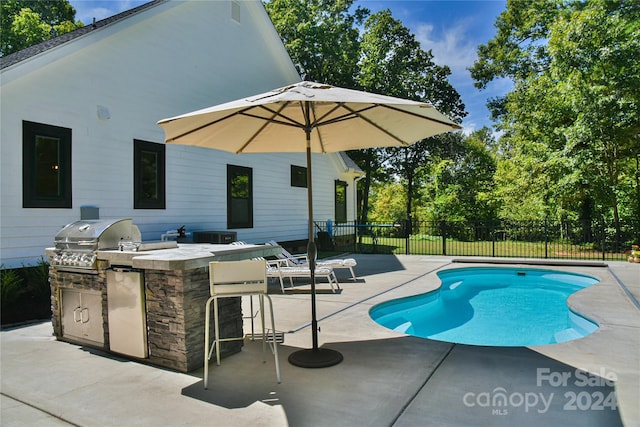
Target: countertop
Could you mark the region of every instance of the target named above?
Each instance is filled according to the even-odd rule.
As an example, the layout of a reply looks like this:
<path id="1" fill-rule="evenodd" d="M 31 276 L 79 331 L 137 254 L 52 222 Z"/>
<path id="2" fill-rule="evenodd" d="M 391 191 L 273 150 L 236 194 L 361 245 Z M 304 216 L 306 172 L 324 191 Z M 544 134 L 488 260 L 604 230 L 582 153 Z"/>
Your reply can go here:
<path id="1" fill-rule="evenodd" d="M 247 244 L 243 245 L 217 244 L 201 243 L 197 244 L 177 244 L 176 248 L 136 251 L 128 250 L 120 251 L 116 249 L 110 250 L 98 250 L 97 259 L 106 261 L 112 266 L 125 266 L 140 269 L 167 270 L 186 270 L 205 267 L 212 261 L 230 261 L 271 256 L 281 253 L 281 246 Z M 47 248 L 45 251 L 48 256 L 55 254 L 55 248 Z"/>

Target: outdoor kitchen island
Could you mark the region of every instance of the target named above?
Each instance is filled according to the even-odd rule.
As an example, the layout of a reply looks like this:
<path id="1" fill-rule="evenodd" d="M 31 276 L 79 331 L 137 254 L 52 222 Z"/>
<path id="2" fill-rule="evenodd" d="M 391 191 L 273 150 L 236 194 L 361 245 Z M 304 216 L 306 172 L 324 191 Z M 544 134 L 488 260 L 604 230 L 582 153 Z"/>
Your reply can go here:
<path id="1" fill-rule="evenodd" d="M 205 305 L 209 295 L 209 280 L 208 265 L 210 261 L 230 261 L 275 255 L 281 248 L 267 245 L 179 244 L 173 242 L 174 248 L 154 249 L 153 243 L 139 248 L 98 250 L 92 268 L 77 268 L 52 262 L 49 271 L 51 290 L 53 332 L 57 339 L 76 343 L 114 353 L 124 357 L 183 372 L 201 368 L 204 358 Z M 220 336 L 243 336 L 241 298 L 224 298 L 220 304 Z M 220 348 L 227 355 L 241 350 L 242 341 L 230 341 Z M 123 288 L 121 278 L 129 275 L 136 278 L 130 288 Z M 52 261 L 59 252 L 53 247 L 45 251 Z M 166 246 L 166 242 L 158 242 L 157 247 Z M 134 296 L 136 286 L 140 295 Z M 119 289 L 117 294 L 111 289 Z"/>

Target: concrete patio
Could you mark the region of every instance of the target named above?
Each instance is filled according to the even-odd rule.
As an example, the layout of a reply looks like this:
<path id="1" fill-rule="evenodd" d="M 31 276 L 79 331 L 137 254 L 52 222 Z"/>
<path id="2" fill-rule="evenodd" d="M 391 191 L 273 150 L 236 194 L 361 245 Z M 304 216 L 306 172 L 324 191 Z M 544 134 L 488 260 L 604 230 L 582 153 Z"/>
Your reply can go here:
<path id="1" fill-rule="evenodd" d="M 640 426 L 640 264 L 610 262 L 608 267 L 566 266 L 541 267 L 588 274 L 599 278 L 601 282 L 570 297 L 570 307 L 601 324 L 599 330 L 582 339 L 561 344 L 524 348 L 466 346 L 410 337 L 383 328 L 372 321 L 367 313 L 372 306 L 390 299 L 425 292 L 439 287 L 437 270 L 475 265 L 454 263 L 452 258 L 415 256 L 357 255 L 356 283 L 341 275 L 341 293 L 329 293 L 327 285 L 318 284 L 319 344 L 342 352 L 345 360 L 339 365 L 321 369 L 305 369 L 290 365 L 286 359 L 291 352 L 311 346 L 309 294 L 304 285 L 280 295 L 279 284 L 272 283 L 277 328 L 285 333 L 285 343 L 279 347 L 283 383 L 276 383 L 273 358 L 268 354 L 263 364 L 261 343 L 247 341 L 242 352 L 210 366 L 209 390 L 203 390 L 202 369 L 183 374 L 153 367 L 54 339 L 50 322 L 1 331 L 1 426 L 156 426 L 160 425 L 185 426 L 217 425 L 232 426 L 454 426 L 487 425 Z M 600 376 L 587 376 L 580 369 Z"/>

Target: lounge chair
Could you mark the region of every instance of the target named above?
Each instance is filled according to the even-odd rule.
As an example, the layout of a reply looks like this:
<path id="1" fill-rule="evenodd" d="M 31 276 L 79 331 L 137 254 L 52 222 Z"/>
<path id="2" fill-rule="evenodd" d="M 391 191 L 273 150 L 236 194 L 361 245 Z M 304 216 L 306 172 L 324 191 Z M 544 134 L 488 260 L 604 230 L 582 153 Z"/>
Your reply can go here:
<path id="1" fill-rule="evenodd" d="M 294 286 L 293 278 L 311 278 L 311 271 L 308 265 L 292 265 L 285 259 L 280 259 L 276 260 L 266 260 L 266 274 L 268 278 L 278 278 L 280 282 L 282 292 L 285 293 L 284 282 L 284 278 L 289 278 L 290 285 Z M 315 278 L 322 277 L 327 279 L 334 293 L 340 288 L 339 283 L 331 266 L 322 266 L 316 265 Z M 242 241 L 231 242 L 231 245 L 245 245 L 246 243 Z M 276 246 L 280 246 L 272 240 L 266 244 Z M 264 260 L 262 257 L 254 258 Z"/>
<path id="2" fill-rule="evenodd" d="M 345 259 L 329 259 L 316 261 L 316 267 L 330 267 L 333 269 L 349 269 L 352 276 L 352 280 L 356 281 L 356 276 L 353 269 L 357 264 L 356 260 L 352 258 L 347 258 Z M 287 265 L 291 267 L 301 267 L 308 266 L 308 259 L 306 254 L 296 255 L 291 254 L 283 248 L 280 255 L 276 255 L 279 259 L 287 261 Z M 266 243 L 275 246 L 279 246 L 277 242 L 272 240 Z"/>
<path id="3" fill-rule="evenodd" d="M 308 267 L 302 266 L 291 266 L 287 265 L 286 260 L 267 260 L 267 277 L 278 278 L 280 282 L 282 292 L 285 293 L 284 282 L 284 278 L 288 278 L 291 286 L 294 286 L 293 278 L 311 278 L 311 271 Z M 318 266 L 315 270 L 315 277 L 317 278 L 322 277 L 327 279 L 334 293 L 340 288 L 338 281 L 332 268 L 327 266 L 322 267 Z"/>

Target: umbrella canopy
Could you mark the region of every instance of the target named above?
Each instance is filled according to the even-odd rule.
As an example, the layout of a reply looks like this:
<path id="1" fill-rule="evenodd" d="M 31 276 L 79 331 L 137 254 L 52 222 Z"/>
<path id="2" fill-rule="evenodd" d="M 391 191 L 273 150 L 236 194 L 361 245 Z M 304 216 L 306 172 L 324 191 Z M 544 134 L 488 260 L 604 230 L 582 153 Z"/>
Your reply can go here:
<path id="1" fill-rule="evenodd" d="M 300 129 L 310 132 L 310 147 L 312 152 L 323 153 L 389 146 L 407 146 L 419 140 L 460 127 L 428 104 L 305 81 L 261 94 L 162 120 L 158 124 L 165 130 L 167 142 L 219 149 L 236 153 L 293 152 L 303 152 L 307 149 L 301 138 Z"/>
<path id="2" fill-rule="evenodd" d="M 311 275 L 312 349 L 296 351 L 289 356 L 289 361 L 296 366 L 315 368 L 331 366 L 341 362 L 343 356 L 337 351 L 318 347 L 315 289 L 315 267 L 316 251 L 313 228 L 313 205 L 311 152 L 323 153 L 389 146 L 407 146 L 430 136 L 461 128 L 457 124 L 446 117 L 429 104 L 331 86 L 313 82 L 304 81 L 264 93 L 162 120 L 157 123 L 164 129 L 167 143 L 173 143 L 218 149 L 235 153 L 306 152 L 309 224 L 308 228 L 309 240 L 307 251 Z"/>

